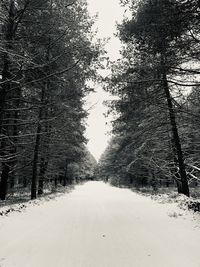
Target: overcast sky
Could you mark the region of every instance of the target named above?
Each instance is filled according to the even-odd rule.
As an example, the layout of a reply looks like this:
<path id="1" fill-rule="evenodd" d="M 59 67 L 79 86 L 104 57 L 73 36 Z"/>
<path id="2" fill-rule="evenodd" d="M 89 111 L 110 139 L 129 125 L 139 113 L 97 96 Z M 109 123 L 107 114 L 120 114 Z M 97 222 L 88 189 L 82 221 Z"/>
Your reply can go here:
<path id="1" fill-rule="evenodd" d="M 88 147 L 89 149 L 96 159 L 98 160 L 105 149 L 107 145 L 110 138 L 107 133 L 110 129 L 109 124 L 109 120 L 103 115 L 106 111 L 106 107 L 103 105 L 103 101 L 109 99 L 109 95 L 102 90 L 101 85 L 95 88 L 96 92 L 91 94 L 88 98 L 88 102 L 87 106 L 89 107 L 95 104 L 95 106 L 91 109 L 90 114 L 87 121 L 88 125 L 86 133 L 88 140 L 89 138 Z M 120 5 L 118 0 L 87 0 L 89 5 L 88 7 L 91 15 L 98 13 L 99 16 L 95 26 L 98 28 L 98 36 L 102 38 L 105 37 L 109 37 L 111 38 L 106 48 L 109 58 L 112 60 L 119 58 L 119 50 L 121 45 L 118 39 L 113 35 L 116 31 L 116 21 L 121 21 L 123 17 L 124 9 Z M 108 122 L 108 125 L 105 123 Z"/>

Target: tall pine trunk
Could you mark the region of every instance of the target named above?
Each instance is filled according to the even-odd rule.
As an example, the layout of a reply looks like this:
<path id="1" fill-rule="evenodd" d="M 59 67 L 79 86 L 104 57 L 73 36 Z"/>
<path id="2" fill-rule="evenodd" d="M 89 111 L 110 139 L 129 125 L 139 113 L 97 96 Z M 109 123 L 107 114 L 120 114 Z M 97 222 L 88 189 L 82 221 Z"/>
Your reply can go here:
<path id="1" fill-rule="evenodd" d="M 167 102 L 171 127 L 172 133 L 173 134 L 174 146 L 176 153 L 177 161 L 179 169 L 179 172 L 181 184 L 181 187 L 179 183 L 178 190 L 178 191 L 187 196 L 189 196 L 190 195 L 187 177 L 184 160 L 182 149 L 176 121 L 176 117 L 175 112 L 173 106 L 172 99 L 169 88 L 166 71 L 165 68 L 164 60 L 162 58 L 161 68 L 162 66 L 162 73 L 163 87 L 165 94 Z"/>
<path id="2" fill-rule="evenodd" d="M 48 119 L 48 108 L 45 107 L 45 103 L 43 102 L 47 102 L 47 98 L 49 87 L 49 80 L 47 79 L 42 90 L 41 104 L 42 104 L 40 111 L 40 116 L 39 120 L 44 119 L 42 120 L 46 120 Z M 45 158 L 46 154 L 44 157 L 41 157 L 40 168 L 39 178 L 38 185 L 38 195 L 42 195 L 43 194 L 44 180 L 44 176 L 48 166 L 48 160 L 49 159 Z M 36 198 L 37 182 L 37 171 L 38 155 L 41 137 L 38 141 L 39 142 L 38 146 L 37 157 L 37 163 L 34 164 L 35 174 L 33 178 L 34 178 L 36 185 L 34 189 L 34 198 Z M 50 133 L 48 127 L 48 122 L 46 121 L 45 126 L 45 135 L 47 135 L 47 137 L 45 141 L 43 142 L 48 142 L 45 144 L 46 152 L 47 154 L 49 147 L 49 143 Z M 49 37 L 47 49 L 46 54 L 46 61 L 49 62 L 50 56 L 50 52 L 51 38 Z M 49 72 L 49 68 L 47 64 L 46 70 L 47 76 Z M 52 0 L 51 2 L 51 14 L 52 12 Z M 40 130 L 41 132 L 41 127 Z M 47 92 L 47 96 L 46 94 Z"/>
<path id="3" fill-rule="evenodd" d="M 4 28 L 4 32 L 2 33 L 5 39 L 5 51 L 3 57 L 3 61 L 2 80 L 2 84 L 0 90 L 0 124 L 1 152 L 1 156 L 4 157 L 6 153 L 7 142 L 5 137 L 8 133 L 7 132 L 7 127 L 2 126 L 4 121 L 5 123 L 5 113 L 8 90 L 9 91 L 11 87 L 11 83 L 10 62 L 8 52 L 12 47 L 12 43 L 14 38 L 15 31 L 14 28 L 15 24 L 14 20 L 15 16 L 15 2 L 14 0 L 10 0 L 8 15 L 9 13 L 8 18 L 3 28 Z M 8 183 L 10 168 L 9 163 L 10 165 L 9 159 L 7 163 L 6 159 L 2 164 L 2 168 L 0 186 L 0 199 L 5 200 L 7 192 Z M 8 119 L 7 122 L 8 124 Z"/>
<path id="4" fill-rule="evenodd" d="M 35 143 L 33 159 L 32 175 L 31 186 L 31 199 L 35 199 L 37 198 L 37 194 L 38 172 L 38 162 L 40 145 L 42 128 L 41 121 L 42 121 L 44 104 L 45 95 L 46 83 L 42 88 L 41 94 L 40 109 L 39 107 L 38 122 L 37 129 Z"/>
<path id="5" fill-rule="evenodd" d="M 65 165 L 65 171 L 63 179 L 63 186 L 65 187 L 67 185 L 68 175 L 68 164 L 69 164 L 67 159 L 66 158 Z"/>
<path id="6" fill-rule="evenodd" d="M 37 197 L 37 174 L 38 170 L 37 169 L 38 161 L 39 149 L 40 145 L 41 123 L 39 118 L 38 127 L 37 125 L 37 130 L 35 142 L 34 152 L 33 161 L 32 175 L 31 188 L 31 199 L 36 199 Z M 40 114 L 39 117 L 40 119 Z M 39 113 L 41 113 L 40 111 Z"/>

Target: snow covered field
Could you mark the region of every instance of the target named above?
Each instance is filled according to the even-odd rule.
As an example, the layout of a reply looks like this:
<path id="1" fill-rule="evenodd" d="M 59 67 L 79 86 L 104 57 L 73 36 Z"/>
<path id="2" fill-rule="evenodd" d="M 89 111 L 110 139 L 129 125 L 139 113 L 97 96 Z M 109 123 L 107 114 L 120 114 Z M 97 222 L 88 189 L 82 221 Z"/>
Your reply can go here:
<path id="1" fill-rule="evenodd" d="M 43 203 L 39 205 L 31 205 L 20 213 L 16 212 L 11 213 L 7 216 L 0 217 L 0 238 L 1 242 L 0 255 L 0 267 L 6 267 L 200 267 L 200 232 L 199 215 L 194 215 L 190 212 L 179 209 L 176 204 L 161 204 L 149 198 L 134 193 L 127 189 L 114 188 L 101 182 L 90 182 L 79 186 L 72 192 Z"/>

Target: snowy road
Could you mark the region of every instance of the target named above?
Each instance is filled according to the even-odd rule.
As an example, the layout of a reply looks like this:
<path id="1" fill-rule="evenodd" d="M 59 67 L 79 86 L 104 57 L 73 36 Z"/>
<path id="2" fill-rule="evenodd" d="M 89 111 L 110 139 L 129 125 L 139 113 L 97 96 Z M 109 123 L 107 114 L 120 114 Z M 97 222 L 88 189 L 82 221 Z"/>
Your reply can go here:
<path id="1" fill-rule="evenodd" d="M 79 186 L 72 192 L 56 199 L 44 203 L 39 206 L 31 206 L 21 213 L 13 213 L 4 218 L 0 218 L 0 267 L 7 267 L 200 267 L 200 230 L 197 226 L 197 222 L 192 220 L 192 215 L 185 214 L 177 217 L 169 216 L 175 211 L 181 213 L 174 204 L 160 204 L 150 199 L 136 194 L 126 189 L 120 189 L 112 187 L 101 182 L 89 182 L 84 185 Z"/>

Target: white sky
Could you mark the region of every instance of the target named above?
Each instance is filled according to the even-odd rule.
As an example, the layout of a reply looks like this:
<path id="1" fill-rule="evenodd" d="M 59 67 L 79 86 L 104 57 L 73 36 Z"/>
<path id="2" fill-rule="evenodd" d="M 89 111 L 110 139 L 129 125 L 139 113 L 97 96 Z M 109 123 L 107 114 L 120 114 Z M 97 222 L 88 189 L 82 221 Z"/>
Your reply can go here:
<path id="1" fill-rule="evenodd" d="M 88 98 L 88 102 L 87 106 L 89 107 L 96 104 L 91 110 L 87 121 L 88 125 L 86 132 L 86 135 L 89 140 L 88 147 L 93 156 L 98 160 L 105 149 L 107 145 L 110 138 L 107 133 L 110 129 L 109 123 L 109 119 L 102 115 L 106 112 L 106 108 L 103 104 L 103 101 L 109 99 L 109 95 L 104 91 L 102 89 L 100 85 L 95 88 L 96 92 L 91 94 Z M 114 36 L 114 34 L 116 31 L 116 21 L 120 22 L 123 17 L 124 9 L 120 5 L 118 0 L 87 0 L 89 5 L 88 8 L 91 15 L 98 13 L 99 18 L 96 24 L 96 28 L 98 28 L 98 37 L 109 37 L 111 38 L 106 48 L 108 57 L 112 60 L 115 60 L 120 57 L 119 50 L 121 45 L 119 39 Z M 104 72 L 107 74 L 107 71 Z M 108 122 L 108 125 L 105 123 Z"/>

